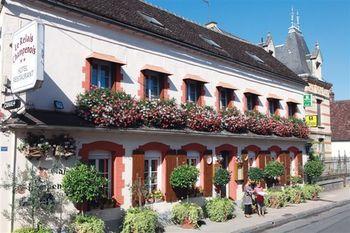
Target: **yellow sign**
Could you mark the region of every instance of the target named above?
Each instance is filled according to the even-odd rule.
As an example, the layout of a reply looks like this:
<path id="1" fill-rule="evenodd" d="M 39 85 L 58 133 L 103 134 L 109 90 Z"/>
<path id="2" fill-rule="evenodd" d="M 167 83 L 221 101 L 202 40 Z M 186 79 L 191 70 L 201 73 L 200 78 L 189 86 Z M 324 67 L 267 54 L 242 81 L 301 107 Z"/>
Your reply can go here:
<path id="1" fill-rule="evenodd" d="M 317 115 L 306 115 L 305 117 L 306 123 L 309 127 L 317 127 Z"/>

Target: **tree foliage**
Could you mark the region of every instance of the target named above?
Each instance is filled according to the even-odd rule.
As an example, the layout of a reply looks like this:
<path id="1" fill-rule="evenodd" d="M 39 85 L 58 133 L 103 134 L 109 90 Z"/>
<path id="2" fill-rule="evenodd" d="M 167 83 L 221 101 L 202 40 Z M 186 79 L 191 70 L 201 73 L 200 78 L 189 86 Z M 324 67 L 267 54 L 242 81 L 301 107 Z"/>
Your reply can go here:
<path id="1" fill-rule="evenodd" d="M 257 182 L 258 182 L 262 179 L 264 178 L 264 171 L 259 168 L 255 167 L 251 167 L 248 172 L 248 177 L 249 175 L 250 180 Z"/>
<path id="2" fill-rule="evenodd" d="M 276 177 L 278 177 L 284 174 L 284 165 L 277 161 L 271 161 L 265 166 L 264 173 L 266 178 L 272 179 Z"/>
<path id="3" fill-rule="evenodd" d="M 309 184 L 310 183 L 315 183 L 322 174 L 325 168 L 324 164 L 323 163 L 320 159 L 316 158 L 313 160 L 308 160 L 304 166 L 304 171 L 307 176 Z"/>

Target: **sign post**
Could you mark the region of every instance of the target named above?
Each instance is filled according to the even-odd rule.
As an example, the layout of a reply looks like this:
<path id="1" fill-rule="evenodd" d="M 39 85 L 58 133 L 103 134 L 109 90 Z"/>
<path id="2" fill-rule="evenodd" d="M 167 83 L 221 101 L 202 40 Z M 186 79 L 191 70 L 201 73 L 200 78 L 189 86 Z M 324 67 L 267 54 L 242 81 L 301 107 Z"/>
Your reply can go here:
<path id="1" fill-rule="evenodd" d="M 31 22 L 14 33 L 12 41 L 12 65 L 11 88 L 12 93 L 16 93 L 23 92 L 27 90 L 40 87 L 43 81 L 44 77 L 44 28 L 42 24 L 36 21 Z"/>
<path id="2" fill-rule="evenodd" d="M 303 101 L 304 108 L 305 107 L 311 107 L 312 105 L 312 94 L 304 94 Z"/>

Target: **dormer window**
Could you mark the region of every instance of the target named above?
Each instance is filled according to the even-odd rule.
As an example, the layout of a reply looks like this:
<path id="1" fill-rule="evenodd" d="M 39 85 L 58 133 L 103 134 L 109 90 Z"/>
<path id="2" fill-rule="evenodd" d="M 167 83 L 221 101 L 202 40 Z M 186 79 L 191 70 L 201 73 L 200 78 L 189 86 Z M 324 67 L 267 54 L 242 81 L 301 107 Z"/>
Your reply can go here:
<path id="1" fill-rule="evenodd" d="M 153 17 L 147 14 L 142 12 L 138 12 L 138 14 L 142 16 L 145 20 L 152 24 L 157 26 L 165 28 L 164 27 L 164 25 L 156 19 Z"/>
<path id="2" fill-rule="evenodd" d="M 200 38 L 210 45 L 217 48 L 221 48 L 221 46 L 216 43 L 216 42 L 209 38 L 202 35 L 199 35 Z"/>
<path id="3" fill-rule="evenodd" d="M 264 63 L 264 61 L 256 55 L 248 51 L 244 52 L 254 60 L 259 63 Z"/>
<path id="4" fill-rule="evenodd" d="M 320 67 L 321 63 L 320 62 L 316 62 L 316 69 L 318 69 Z"/>

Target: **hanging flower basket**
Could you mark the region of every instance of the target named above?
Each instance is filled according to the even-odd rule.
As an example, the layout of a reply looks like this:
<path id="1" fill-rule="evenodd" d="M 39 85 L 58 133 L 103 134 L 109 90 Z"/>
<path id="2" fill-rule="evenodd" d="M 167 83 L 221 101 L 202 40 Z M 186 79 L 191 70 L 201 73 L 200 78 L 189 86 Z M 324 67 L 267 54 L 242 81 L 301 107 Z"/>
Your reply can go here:
<path id="1" fill-rule="evenodd" d="M 74 139 L 68 135 L 62 134 L 57 136 L 54 135 L 51 141 L 52 146 L 54 149 L 54 156 L 60 158 L 67 158 L 74 155 L 76 150 L 76 144 Z"/>
<path id="2" fill-rule="evenodd" d="M 19 151 L 24 154 L 27 158 L 31 159 L 32 158 L 36 158 L 38 159 L 42 157 L 47 156 L 50 152 L 52 148 L 49 142 L 45 137 L 44 135 L 37 135 L 30 133 L 28 133 L 26 138 L 24 138 L 22 143 L 18 148 Z"/>

